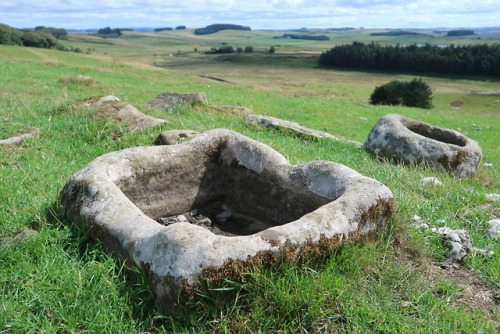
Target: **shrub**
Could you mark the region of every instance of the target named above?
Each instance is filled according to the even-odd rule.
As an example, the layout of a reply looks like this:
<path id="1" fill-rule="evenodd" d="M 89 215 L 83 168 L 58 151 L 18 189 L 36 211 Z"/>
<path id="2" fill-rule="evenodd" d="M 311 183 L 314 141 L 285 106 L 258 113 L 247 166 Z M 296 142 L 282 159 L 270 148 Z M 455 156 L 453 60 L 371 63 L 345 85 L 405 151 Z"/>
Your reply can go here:
<path id="1" fill-rule="evenodd" d="M 215 48 L 211 48 L 211 50 L 204 53 L 207 54 L 223 54 L 232 53 L 234 52 L 234 48 L 231 46 L 221 46 L 223 47 Z"/>
<path id="2" fill-rule="evenodd" d="M 131 29 L 127 29 L 115 28 L 113 29 L 108 26 L 109 27 L 101 28 L 99 29 L 95 35 L 98 36 L 105 38 L 109 38 L 118 37 L 122 35 L 122 31 L 128 31 Z"/>
<path id="3" fill-rule="evenodd" d="M 17 45 L 30 47 L 47 48 L 56 48 L 60 50 L 64 50 L 63 46 L 59 44 L 56 38 L 50 31 L 50 30 L 55 33 L 57 29 L 53 28 L 37 27 L 38 29 L 34 31 L 26 29 L 22 31 L 4 24 L 0 24 L 0 44 L 13 45 Z"/>
<path id="4" fill-rule="evenodd" d="M 24 30 L 21 38 L 23 42 L 24 46 L 33 47 L 48 48 L 52 48 L 57 46 L 57 41 L 55 37 L 48 33 L 43 32 L 39 32 L 28 30 Z"/>
<path id="5" fill-rule="evenodd" d="M 376 87 L 370 98 L 370 104 L 377 105 L 400 105 L 428 109 L 432 108 L 432 92 L 429 86 L 425 82 L 420 79 L 413 79 L 411 82 L 392 81 L 382 86 Z"/>
<path id="6" fill-rule="evenodd" d="M 37 26 L 34 30 L 39 32 L 43 32 L 48 33 L 52 35 L 57 39 L 66 39 L 68 35 L 68 33 L 66 29 L 41 26 Z"/>
<path id="7" fill-rule="evenodd" d="M 377 86 L 373 92 L 370 98 L 370 103 L 374 105 L 378 105 L 382 104 L 387 105 L 398 105 L 402 104 L 401 94 L 402 88 L 402 82 L 398 81 L 392 81 L 382 86 Z"/>
<path id="8" fill-rule="evenodd" d="M 420 79 L 413 79 L 412 81 L 404 83 L 402 101 L 403 106 L 422 108 L 426 109 L 430 109 L 433 107 L 432 102 L 432 91 L 430 87 L 426 83 Z"/>
<path id="9" fill-rule="evenodd" d="M 1 24 L 0 25 L 0 44 L 13 45 L 19 45 L 23 46 L 23 44 L 22 37 L 23 33 L 17 29 L 11 27 L 7 25 Z"/>

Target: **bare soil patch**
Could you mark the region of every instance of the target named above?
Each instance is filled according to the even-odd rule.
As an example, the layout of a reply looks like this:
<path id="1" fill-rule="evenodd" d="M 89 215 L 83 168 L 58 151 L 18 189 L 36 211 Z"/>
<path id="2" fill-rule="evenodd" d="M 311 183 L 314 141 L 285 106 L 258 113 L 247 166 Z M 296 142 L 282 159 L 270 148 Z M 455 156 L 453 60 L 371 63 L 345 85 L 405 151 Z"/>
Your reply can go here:
<path id="1" fill-rule="evenodd" d="M 456 305 L 464 305 L 471 309 L 480 309 L 489 311 L 493 316 L 496 312 L 495 309 L 499 307 L 500 298 L 490 286 L 480 278 L 478 274 L 460 265 L 444 266 L 437 264 L 426 265 L 425 272 L 422 276 L 424 281 L 433 284 L 441 280 L 452 281 L 456 282 L 457 286 L 462 289 L 461 294 L 455 296 L 452 302 Z"/>

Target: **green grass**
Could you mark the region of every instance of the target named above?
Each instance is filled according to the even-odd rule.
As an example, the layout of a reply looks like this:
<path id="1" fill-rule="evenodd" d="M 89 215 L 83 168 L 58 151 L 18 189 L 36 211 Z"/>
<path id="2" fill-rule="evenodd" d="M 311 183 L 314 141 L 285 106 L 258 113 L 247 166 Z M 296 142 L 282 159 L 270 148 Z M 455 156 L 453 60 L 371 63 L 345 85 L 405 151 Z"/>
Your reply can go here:
<path id="1" fill-rule="evenodd" d="M 460 303 L 460 296 L 466 293 L 453 278 L 430 275 L 427 269 L 445 259 L 447 249 L 438 235 L 414 230 L 410 225 L 415 213 L 434 225 L 465 229 L 470 233 L 474 246 L 494 251 L 494 257 L 467 257 L 462 267 L 471 271 L 498 295 L 500 245 L 488 236 L 486 221 L 498 216 L 498 203 L 488 203 L 483 194 L 499 192 L 498 109 L 498 96 L 475 93 L 500 90 L 499 81 L 474 78 L 423 77 L 435 87 L 435 110 L 426 110 L 397 107 L 372 107 L 365 102 L 376 84 L 412 76 L 317 69 L 308 65 L 287 67 L 286 62 L 274 65 L 207 62 L 184 72 L 185 67 L 170 71 L 122 61 L 132 59 L 127 55 L 128 45 L 108 48 L 109 57 L 89 56 L 47 50 L 0 46 L 0 71 L 4 85 L 0 92 L 0 118 L 40 128 L 40 137 L 13 147 L 0 147 L 0 218 L 0 332 L 13 333 L 113 333 L 166 332 L 193 333 L 220 332 L 343 332 L 492 333 L 498 330 L 498 306 Z M 58 213 L 59 192 L 70 177 L 97 156 L 123 148 L 153 144 L 159 132 L 165 129 L 190 129 L 202 131 L 219 127 L 228 128 L 270 145 L 295 164 L 320 159 L 342 163 L 385 184 L 394 192 L 399 208 L 387 231 L 377 239 L 362 245 L 349 244 L 317 261 L 249 274 L 244 282 L 227 282 L 217 289 L 200 292 L 200 299 L 189 314 L 171 318 L 160 315 L 140 270 L 125 267 L 122 261 L 107 254 L 100 243 L 91 240 L 85 229 L 68 224 Z M 493 167 L 482 167 L 474 178 L 458 179 L 445 172 L 386 163 L 373 158 L 362 149 L 344 143 L 325 140 L 305 140 L 273 131 L 245 126 L 243 117 L 183 108 L 166 113 L 143 107 L 144 103 L 163 91 L 190 92 L 204 90 L 212 104 L 249 106 L 257 113 L 284 118 L 362 142 L 379 117 L 388 113 L 398 113 L 437 125 L 461 130 L 481 144 L 485 162 L 493 163 Z M 168 119 L 172 124 L 134 134 L 128 133 L 126 125 L 109 121 L 80 104 L 87 99 L 113 94 L 153 116 Z M 436 176 L 444 183 L 443 187 L 423 188 L 418 181 L 424 176 Z M 228 84 L 196 77 L 195 73 L 219 75 L 236 83 Z M 464 100 L 457 110 L 452 110 L 448 103 L 457 99 Z M 93 81 L 73 80 L 76 75 L 89 75 Z"/>
<path id="2" fill-rule="evenodd" d="M 9 118 L 6 118 L 6 119 L 0 122 L 0 140 L 2 139 L 6 139 L 12 137 L 23 134 L 29 131 L 30 129 L 29 127 L 25 125 L 12 122 L 11 122 Z"/>

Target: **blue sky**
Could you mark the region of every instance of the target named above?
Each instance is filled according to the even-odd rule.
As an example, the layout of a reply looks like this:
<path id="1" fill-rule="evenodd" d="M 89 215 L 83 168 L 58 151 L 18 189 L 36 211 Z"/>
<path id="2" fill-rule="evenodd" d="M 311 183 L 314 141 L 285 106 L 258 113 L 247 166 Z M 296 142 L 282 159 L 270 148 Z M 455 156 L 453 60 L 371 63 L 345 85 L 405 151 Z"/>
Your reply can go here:
<path id="1" fill-rule="evenodd" d="M 131 27 L 175 27 L 182 24 L 190 28 L 202 27 L 214 23 L 229 23 L 245 25 L 255 29 L 323 28 L 345 27 L 384 28 L 417 28 L 436 27 L 463 28 L 500 26 L 500 6 L 497 0 L 367 0 L 240 0 L 101 0 L 0 0 L 0 23 L 6 24 L 19 28 L 32 27 L 40 25 L 70 29 L 98 28 L 107 26 L 124 28 Z"/>

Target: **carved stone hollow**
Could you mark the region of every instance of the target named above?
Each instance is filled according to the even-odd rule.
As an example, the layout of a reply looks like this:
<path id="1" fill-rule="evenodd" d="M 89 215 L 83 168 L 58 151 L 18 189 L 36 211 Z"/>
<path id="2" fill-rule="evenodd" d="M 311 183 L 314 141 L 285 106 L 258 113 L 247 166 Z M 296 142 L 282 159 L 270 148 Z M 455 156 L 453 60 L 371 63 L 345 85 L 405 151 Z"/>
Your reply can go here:
<path id="1" fill-rule="evenodd" d="M 383 231 L 396 206 L 391 191 L 380 182 L 364 176 L 345 166 L 334 162 L 316 161 L 293 166 L 280 154 L 269 147 L 235 132 L 223 129 L 216 129 L 205 132 L 188 142 L 176 145 L 132 148 L 100 156 L 73 176 L 61 192 L 62 213 L 70 222 L 87 225 L 93 237 L 102 241 L 109 250 L 142 267 L 148 275 L 151 287 L 165 313 L 172 313 L 183 309 L 205 280 L 220 280 L 256 269 L 260 264 L 273 265 L 285 259 L 296 260 L 330 251 L 347 239 L 360 240 L 367 234 Z M 225 208 L 212 229 L 189 221 L 205 207 L 209 206 L 217 202 Z M 163 217 L 176 217 L 175 223 L 161 224 Z"/>
<path id="2" fill-rule="evenodd" d="M 473 175 L 482 158 L 482 151 L 478 144 L 473 140 L 454 130 L 434 126 L 399 115 L 390 114 L 382 117 L 371 131 L 365 143 L 366 150 L 382 158 L 393 159 L 408 164 L 426 164 L 437 169 L 451 171 L 461 177 Z"/>

